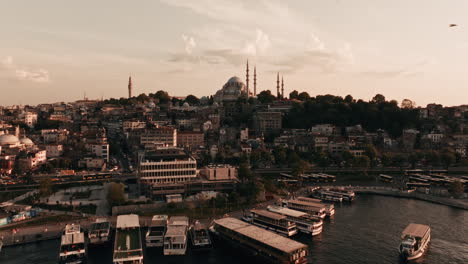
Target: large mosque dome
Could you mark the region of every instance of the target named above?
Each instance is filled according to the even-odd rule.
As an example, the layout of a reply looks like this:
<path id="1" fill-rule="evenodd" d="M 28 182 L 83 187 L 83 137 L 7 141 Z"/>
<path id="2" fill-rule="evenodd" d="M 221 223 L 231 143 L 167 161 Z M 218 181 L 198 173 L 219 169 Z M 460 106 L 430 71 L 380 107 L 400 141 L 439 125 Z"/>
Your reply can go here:
<path id="1" fill-rule="evenodd" d="M 5 135 L 0 135 L 0 146 L 15 146 L 19 144 L 20 142 L 20 140 L 15 135 L 9 134 L 3 134 Z"/>
<path id="2" fill-rule="evenodd" d="M 244 95 L 246 96 L 247 94 L 247 88 L 243 81 L 238 77 L 234 76 L 229 79 L 224 85 L 221 90 L 218 90 L 214 96 L 214 100 L 217 102 L 230 101 L 235 101 L 240 97 Z"/>

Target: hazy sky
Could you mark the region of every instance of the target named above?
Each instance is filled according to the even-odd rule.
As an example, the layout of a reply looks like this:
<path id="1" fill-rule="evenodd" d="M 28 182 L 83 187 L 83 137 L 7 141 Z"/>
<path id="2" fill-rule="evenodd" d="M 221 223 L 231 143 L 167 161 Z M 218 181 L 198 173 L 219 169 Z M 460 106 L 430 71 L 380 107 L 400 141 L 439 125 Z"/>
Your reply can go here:
<path id="1" fill-rule="evenodd" d="M 468 1 L 464 0 L 290 0 L 286 1 L 236 0 L 82 0 L 78 1 L 50 0 L 0 0 L 0 105 L 23 104 L 35 104 L 43 102 L 70 101 L 82 98 L 85 93 L 90 98 L 126 97 L 128 74 L 132 75 L 134 82 L 134 94 L 154 92 L 161 89 L 178 96 L 193 94 L 198 96 L 214 94 L 231 76 L 245 77 L 245 60 L 257 65 L 258 90 L 275 89 L 276 71 L 284 75 L 286 92 L 303 89 L 312 95 L 329 93 L 343 96 L 347 94 L 368 100 L 378 92 L 390 99 L 412 98 L 419 105 L 436 102 L 451 106 L 468 102 Z M 449 23 L 458 23 L 458 27 L 448 28 Z"/>

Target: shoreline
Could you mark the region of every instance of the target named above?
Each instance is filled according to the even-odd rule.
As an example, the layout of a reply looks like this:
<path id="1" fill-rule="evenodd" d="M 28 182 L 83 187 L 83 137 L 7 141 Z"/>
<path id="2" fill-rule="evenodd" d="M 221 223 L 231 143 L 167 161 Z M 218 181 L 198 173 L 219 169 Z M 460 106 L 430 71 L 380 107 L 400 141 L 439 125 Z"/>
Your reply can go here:
<path id="1" fill-rule="evenodd" d="M 418 200 L 447 206 L 458 209 L 464 210 L 468 210 L 468 200 L 464 200 L 460 199 L 460 200 L 429 195 L 418 193 L 408 193 L 393 189 L 378 189 L 374 187 L 357 187 L 352 188 L 356 194 L 363 195 L 376 195 L 393 197 L 398 198 L 402 198 Z"/>

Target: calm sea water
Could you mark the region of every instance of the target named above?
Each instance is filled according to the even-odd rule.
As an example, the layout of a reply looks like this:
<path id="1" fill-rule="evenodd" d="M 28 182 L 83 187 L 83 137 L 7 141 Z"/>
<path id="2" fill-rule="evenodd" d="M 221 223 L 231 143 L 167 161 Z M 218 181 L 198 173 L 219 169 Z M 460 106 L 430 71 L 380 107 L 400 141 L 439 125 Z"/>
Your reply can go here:
<path id="1" fill-rule="evenodd" d="M 309 245 L 310 253 L 310 263 L 341 263 L 345 264 L 354 263 L 361 264 L 399 263 L 398 253 L 399 237 L 401 232 L 408 223 L 413 222 L 430 225 L 432 229 L 432 239 L 429 250 L 425 256 L 416 263 L 436 264 L 449 263 L 468 263 L 468 212 L 443 206 L 420 201 L 377 196 L 359 196 L 355 203 L 348 205 L 337 206 L 335 218 L 325 221 L 324 232 L 319 236 L 312 238 L 301 236 L 294 239 Z M 34 264 L 56 263 L 56 259 L 59 241 L 55 240 L 4 249 L 0 254 L 0 264 Z M 204 263 L 249 263 L 241 254 L 225 249 L 213 251 L 203 255 L 190 253 L 186 256 L 180 257 L 164 257 L 157 251 L 146 251 L 145 263 Z M 90 252 L 90 263 L 99 264 L 111 263 L 112 252 L 110 247 Z"/>

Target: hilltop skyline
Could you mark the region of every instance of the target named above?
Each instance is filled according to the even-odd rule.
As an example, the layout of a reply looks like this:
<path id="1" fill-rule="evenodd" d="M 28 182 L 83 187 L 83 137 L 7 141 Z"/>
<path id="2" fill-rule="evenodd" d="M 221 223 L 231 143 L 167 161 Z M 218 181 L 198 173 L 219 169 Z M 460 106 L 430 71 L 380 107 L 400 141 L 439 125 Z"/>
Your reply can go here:
<path id="1" fill-rule="evenodd" d="M 83 1 L 72 3 L 50 0 L 40 2 L 18 1 L 0 4 L 0 29 L 3 33 L 0 51 L 0 86 L 2 90 L 0 105 L 32 104 L 79 100 L 85 94 L 90 98 L 126 98 L 128 77 L 132 76 L 134 95 L 164 90 L 175 96 L 193 94 L 199 97 L 212 95 L 232 76 L 245 77 L 245 60 L 257 66 L 258 91 L 267 90 L 275 91 L 277 71 L 284 75 L 286 95 L 293 90 L 306 91 L 312 96 L 320 94 L 347 95 L 366 100 L 379 93 L 400 102 L 406 98 L 413 100 L 421 107 L 429 103 L 440 103 L 446 106 L 466 104 L 468 78 L 464 73 L 468 42 L 464 27 L 468 22 L 463 12 L 468 6 L 465 1 L 455 1 L 449 6 L 437 1 L 403 1 L 381 2 L 361 0 L 352 2 L 340 1 L 261 1 L 253 3 L 246 1 L 141 1 L 134 3 L 123 1 Z M 455 22 L 459 27 L 448 27 Z"/>

